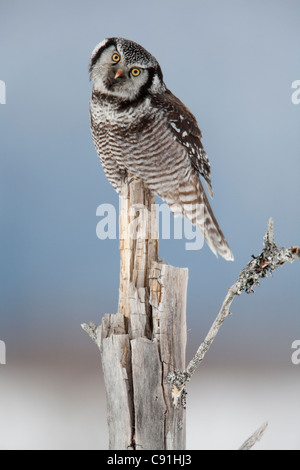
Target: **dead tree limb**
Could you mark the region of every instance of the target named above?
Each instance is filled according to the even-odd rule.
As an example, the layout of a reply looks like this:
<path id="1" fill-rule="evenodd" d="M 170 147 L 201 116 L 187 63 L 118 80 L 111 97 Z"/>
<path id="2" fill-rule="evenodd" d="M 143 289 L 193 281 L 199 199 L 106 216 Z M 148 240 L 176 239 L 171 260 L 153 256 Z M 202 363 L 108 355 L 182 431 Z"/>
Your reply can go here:
<path id="1" fill-rule="evenodd" d="M 235 297 L 239 295 L 244 291 L 248 293 L 254 292 L 254 286 L 260 286 L 260 278 L 265 278 L 270 274 L 272 275 L 275 269 L 283 266 L 287 262 L 291 263 L 300 258 L 300 249 L 296 245 L 289 248 L 278 248 L 274 241 L 274 231 L 273 220 L 269 219 L 268 229 L 264 237 L 263 245 L 264 247 L 261 253 L 250 261 L 240 274 L 237 281 L 229 288 L 218 315 L 212 325 L 206 337 L 199 347 L 195 355 L 184 371 L 176 370 L 172 371 L 168 376 L 169 383 L 173 385 L 173 399 L 175 406 L 181 405 L 185 406 L 185 389 L 187 382 L 189 382 L 195 371 L 204 358 L 217 335 L 224 321 L 230 314 L 230 307 Z"/>
<path id="2" fill-rule="evenodd" d="M 251 450 L 254 445 L 258 442 L 260 441 L 268 426 L 268 423 L 264 423 L 261 427 L 254 432 L 242 445 L 239 449 L 240 450 Z"/>

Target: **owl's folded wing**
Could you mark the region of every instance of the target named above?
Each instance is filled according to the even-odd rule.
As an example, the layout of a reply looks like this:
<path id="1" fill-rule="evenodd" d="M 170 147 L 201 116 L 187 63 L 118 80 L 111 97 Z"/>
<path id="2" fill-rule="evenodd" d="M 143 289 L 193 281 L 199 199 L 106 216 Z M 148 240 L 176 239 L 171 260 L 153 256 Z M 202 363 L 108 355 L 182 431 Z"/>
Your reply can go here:
<path id="1" fill-rule="evenodd" d="M 209 194 L 213 199 L 213 192 L 211 180 L 211 172 L 209 160 L 202 144 L 202 134 L 199 128 L 195 117 L 190 111 L 171 91 L 167 90 L 163 95 L 158 95 L 153 98 L 154 105 L 168 114 L 167 119 L 171 131 L 174 137 L 181 145 L 185 147 L 188 152 L 193 168 L 204 178 Z"/>

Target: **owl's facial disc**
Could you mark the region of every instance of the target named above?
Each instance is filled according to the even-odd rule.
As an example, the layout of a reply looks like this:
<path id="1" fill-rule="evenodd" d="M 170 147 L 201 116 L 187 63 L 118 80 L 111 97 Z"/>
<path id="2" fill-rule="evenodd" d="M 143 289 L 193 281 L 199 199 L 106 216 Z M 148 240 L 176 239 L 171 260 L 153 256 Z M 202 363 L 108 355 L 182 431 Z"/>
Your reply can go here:
<path id="1" fill-rule="evenodd" d="M 103 50 L 98 60 L 93 66 L 91 70 L 91 78 L 94 83 L 94 88 L 102 93 L 118 97 L 122 99 L 131 101 L 136 99 L 145 85 L 147 84 L 149 76 L 149 70 L 145 67 L 141 67 L 139 63 L 129 62 L 124 56 L 121 51 L 118 51 L 115 45 L 111 45 Z"/>

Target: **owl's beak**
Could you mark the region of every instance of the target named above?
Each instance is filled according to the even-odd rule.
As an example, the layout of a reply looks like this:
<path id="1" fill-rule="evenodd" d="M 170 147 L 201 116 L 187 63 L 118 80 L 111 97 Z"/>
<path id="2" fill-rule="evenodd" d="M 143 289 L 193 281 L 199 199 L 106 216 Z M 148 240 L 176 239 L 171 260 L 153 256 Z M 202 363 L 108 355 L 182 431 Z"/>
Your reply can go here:
<path id="1" fill-rule="evenodd" d="M 114 78 L 116 79 L 120 77 L 122 75 L 123 71 L 122 69 L 119 69 L 116 73 Z"/>

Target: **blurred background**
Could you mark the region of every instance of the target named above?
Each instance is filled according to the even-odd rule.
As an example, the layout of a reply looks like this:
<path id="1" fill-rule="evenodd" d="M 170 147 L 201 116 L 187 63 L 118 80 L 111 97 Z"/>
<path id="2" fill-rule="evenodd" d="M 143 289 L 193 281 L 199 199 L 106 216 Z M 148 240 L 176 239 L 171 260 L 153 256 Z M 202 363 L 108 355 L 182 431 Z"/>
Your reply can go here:
<path id="1" fill-rule="evenodd" d="M 149 2 L 133 0 L 108 2 L 102 0 L 0 1 L 0 79 L 6 83 L 6 104 L 0 105 L 1 314 L 0 319 L 0 339 L 6 343 L 7 365 L 0 365 L 0 449 L 107 449 L 105 393 L 98 350 L 79 325 L 92 320 L 99 324 L 103 315 L 117 311 L 119 276 L 118 240 L 99 240 L 96 236 L 96 208 L 103 203 L 118 205 L 118 197 L 106 179 L 92 143 L 89 127 L 89 101 L 91 90 L 88 74 L 89 59 L 94 46 L 106 37 L 122 36 L 140 43 L 159 60 L 167 86 L 195 113 L 203 135 L 203 142 L 210 159 L 215 196 L 212 207 L 235 255 L 235 263 L 229 263 L 215 257 L 205 245 L 200 251 L 186 251 L 185 240 L 161 240 L 160 253 L 166 263 L 189 268 L 187 315 L 188 331 L 187 360 L 191 358 L 214 319 L 227 292 L 252 255 L 260 252 L 269 217 L 274 217 L 276 243 L 281 246 L 299 244 L 300 105 L 292 104 L 292 82 L 300 79 L 299 44 L 300 3 L 296 0 L 244 0 L 153 0 Z M 300 449 L 300 367 L 291 363 L 292 341 L 300 339 L 299 292 L 299 264 L 295 263 L 279 270 L 251 295 L 243 294 L 232 305 L 232 313 L 188 388 L 187 429 L 187 449 L 236 449 L 266 420 L 270 427 L 256 449 Z"/>

